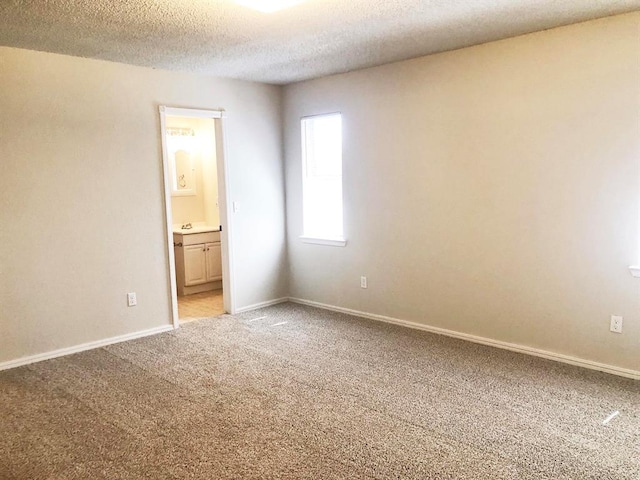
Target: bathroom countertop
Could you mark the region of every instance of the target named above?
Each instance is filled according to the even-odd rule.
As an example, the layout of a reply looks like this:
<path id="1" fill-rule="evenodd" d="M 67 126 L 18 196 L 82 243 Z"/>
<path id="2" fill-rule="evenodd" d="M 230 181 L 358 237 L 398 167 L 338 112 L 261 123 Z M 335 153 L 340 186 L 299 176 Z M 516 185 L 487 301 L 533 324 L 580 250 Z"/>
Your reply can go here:
<path id="1" fill-rule="evenodd" d="M 219 227 L 207 226 L 194 226 L 189 229 L 173 228 L 173 234 L 180 234 L 185 235 L 201 233 L 216 232 L 220 231 Z"/>

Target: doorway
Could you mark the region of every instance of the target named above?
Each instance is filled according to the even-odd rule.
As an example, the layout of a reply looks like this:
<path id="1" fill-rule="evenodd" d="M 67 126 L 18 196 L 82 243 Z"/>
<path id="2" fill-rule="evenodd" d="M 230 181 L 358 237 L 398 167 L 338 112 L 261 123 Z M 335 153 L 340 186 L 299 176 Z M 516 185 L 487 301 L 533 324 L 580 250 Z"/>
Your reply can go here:
<path id="1" fill-rule="evenodd" d="M 228 206 L 223 127 L 224 117 L 222 111 L 175 108 L 162 106 L 160 110 L 164 179 L 167 244 L 173 324 L 176 329 L 182 323 L 202 318 L 214 317 L 224 313 L 234 313 L 231 247 L 231 231 L 228 220 Z"/>

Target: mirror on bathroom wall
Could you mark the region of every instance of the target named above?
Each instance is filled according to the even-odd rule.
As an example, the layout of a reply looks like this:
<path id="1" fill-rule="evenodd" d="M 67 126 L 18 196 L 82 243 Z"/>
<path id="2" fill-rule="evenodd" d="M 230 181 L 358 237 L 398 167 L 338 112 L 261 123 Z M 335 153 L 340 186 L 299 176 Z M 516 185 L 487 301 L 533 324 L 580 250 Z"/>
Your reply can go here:
<path id="1" fill-rule="evenodd" d="M 196 187 L 196 173 L 194 159 L 195 134 L 192 129 L 174 128 L 169 128 L 166 130 L 167 140 L 167 147 L 169 155 L 169 163 L 171 179 L 171 192 L 172 196 L 194 196 L 197 194 Z"/>

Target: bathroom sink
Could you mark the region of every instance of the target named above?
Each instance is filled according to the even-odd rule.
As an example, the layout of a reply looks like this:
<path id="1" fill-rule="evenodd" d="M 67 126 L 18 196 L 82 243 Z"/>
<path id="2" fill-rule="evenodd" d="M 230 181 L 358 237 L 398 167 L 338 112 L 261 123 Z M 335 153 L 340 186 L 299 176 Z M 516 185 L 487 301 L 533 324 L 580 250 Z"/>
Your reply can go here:
<path id="1" fill-rule="evenodd" d="M 200 233 L 215 232 L 219 232 L 219 227 L 200 225 L 194 225 L 193 227 L 188 229 L 178 228 L 173 227 L 173 233 L 183 234 L 183 235 Z"/>

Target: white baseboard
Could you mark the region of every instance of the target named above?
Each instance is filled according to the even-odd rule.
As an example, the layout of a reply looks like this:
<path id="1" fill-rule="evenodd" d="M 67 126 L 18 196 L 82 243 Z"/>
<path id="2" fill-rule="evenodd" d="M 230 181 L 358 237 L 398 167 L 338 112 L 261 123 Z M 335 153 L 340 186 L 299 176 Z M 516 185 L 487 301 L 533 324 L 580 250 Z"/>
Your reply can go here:
<path id="1" fill-rule="evenodd" d="M 38 362 L 102 347 L 113 344 L 170 331 L 175 329 L 172 325 L 167 325 L 159 327 L 105 339 L 87 343 L 39 354 L 8 361 L 0 363 L 0 371 L 14 368 Z"/>
<path id="2" fill-rule="evenodd" d="M 640 381 L 640 371 L 622 368 L 566 355 L 547 351 L 525 346 L 491 339 L 450 330 L 385 316 L 335 306 L 298 298 L 289 298 L 290 302 L 306 305 L 374 320 L 443 335 L 476 343 L 530 355 L 607 373 Z"/>
<path id="3" fill-rule="evenodd" d="M 282 298 L 276 299 L 263 302 L 257 304 L 251 305 L 237 309 L 235 312 L 237 314 L 243 313 L 274 305 L 288 302 L 290 300 L 287 296 Z"/>

